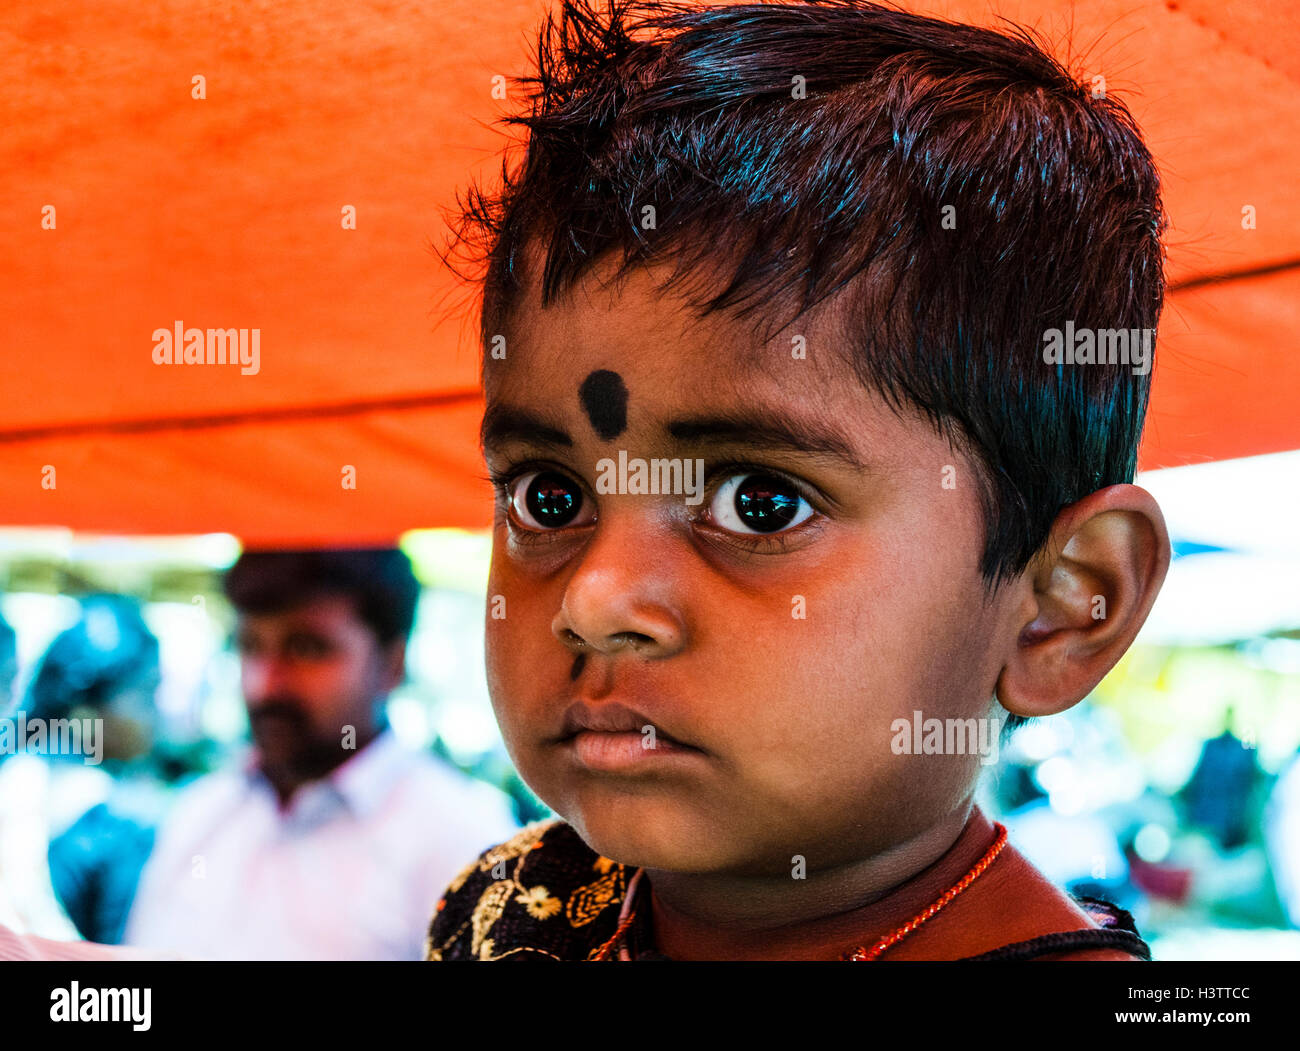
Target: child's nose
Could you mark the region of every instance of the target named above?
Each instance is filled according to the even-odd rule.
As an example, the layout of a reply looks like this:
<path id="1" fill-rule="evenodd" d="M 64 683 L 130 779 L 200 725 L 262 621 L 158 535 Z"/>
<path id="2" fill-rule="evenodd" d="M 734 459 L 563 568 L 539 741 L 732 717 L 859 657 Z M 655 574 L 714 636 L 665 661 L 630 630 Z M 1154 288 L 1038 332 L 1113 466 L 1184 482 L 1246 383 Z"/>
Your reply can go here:
<path id="1" fill-rule="evenodd" d="M 664 658 L 679 652 L 686 643 L 686 627 L 677 600 L 679 592 L 669 567 L 681 556 L 656 557 L 653 551 L 655 541 L 643 535 L 635 550 L 629 547 L 611 516 L 603 520 L 566 587 L 560 610 L 552 621 L 553 634 L 575 652 L 596 652 L 607 656 L 626 651 L 645 658 Z"/>

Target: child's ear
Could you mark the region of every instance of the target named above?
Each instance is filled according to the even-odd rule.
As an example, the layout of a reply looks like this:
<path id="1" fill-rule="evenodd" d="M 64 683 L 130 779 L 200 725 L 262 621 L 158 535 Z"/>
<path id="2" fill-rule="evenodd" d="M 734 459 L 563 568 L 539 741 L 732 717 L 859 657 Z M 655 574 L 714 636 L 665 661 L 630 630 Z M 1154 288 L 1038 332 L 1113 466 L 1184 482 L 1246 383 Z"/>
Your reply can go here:
<path id="1" fill-rule="evenodd" d="M 1168 570 L 1171 553 L 1164 517 L 1152 496 L 1138 486 L 1123 484 L 1099 490 L 1063 510 L 1054 523 L 1047 543 L 1019 581 L 1023 594 L 1015 622 L 1020 630 L 997 682 L 997 699 L 1009 712 L 1026 717 L 1050 715 L 1068 709 L 1087 696 L 1126 651 L 1146 619 Z"/>

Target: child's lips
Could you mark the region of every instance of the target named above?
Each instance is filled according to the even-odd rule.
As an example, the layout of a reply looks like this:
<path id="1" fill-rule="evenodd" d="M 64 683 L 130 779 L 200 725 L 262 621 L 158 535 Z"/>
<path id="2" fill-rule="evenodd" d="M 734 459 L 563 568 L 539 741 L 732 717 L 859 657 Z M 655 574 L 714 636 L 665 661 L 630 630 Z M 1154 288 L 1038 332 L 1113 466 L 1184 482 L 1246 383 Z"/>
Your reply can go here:
<path id="1" fill-rule="evenodd" d="M 682 740 L 666 731 L 653 719 L 639 711 L 617 702 L 592 703 L 576 701 L 566 709 L 560 734 L 554 739 L 561 747 L 572 752 L 579 762 L 592 769 L 610 771 L 660 761 L 705 755 L 704 750 Z"/>
<path id="2" fill-rule="evenodd" d="M 680 745 L 688 744 L 666 731 L 655 719 L 618 701 L 590 702 L 578 700 L 569 705 L 564 714 L 559 739 L 564 740 L 587 731 L 612 734 L 627 733 L 643 734 L 669 740 Z"/>
<path id="3" fill-rule="evenodd" d="M 637 732 L 582 731 L 562 744 L 563 748 L 568 749 L 583 766 L 596 771 L 613 772 L 635 769 L 644 769 L 647 765 L 700 757 L 705 753 L 658 735 L 653 738 Z"/>

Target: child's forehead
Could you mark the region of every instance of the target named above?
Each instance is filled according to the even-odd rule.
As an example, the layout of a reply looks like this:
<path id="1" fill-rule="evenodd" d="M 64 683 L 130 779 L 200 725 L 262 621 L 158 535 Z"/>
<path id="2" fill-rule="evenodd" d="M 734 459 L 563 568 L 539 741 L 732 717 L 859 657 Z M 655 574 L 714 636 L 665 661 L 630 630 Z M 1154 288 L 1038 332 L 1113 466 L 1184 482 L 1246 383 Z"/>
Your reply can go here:
<path id="1" fill-rule="evenodd" d="M 846 349 L 838 301 L 831 300 L 777 329 L 772 318 L 785 318 L 777 306 L 739 317 L 725 309 L 701 314 L 703 285 L 686 281 L 687 295 L 665 285 L 669 264 L 636 268 L 616 278 L 608 266 L 579 280 L 569 292 L 543 308 L 536 284 L 527 287 L 503 323 L 502 355 L 485 348 L 483 374 L 487 411 L 481 436 L 486 448 L 499 444 L 492 435 L 539 434 L 604 449 L 649 441 L 657 445 L 706 444 L 712 440 L 738 446 L 785 448 L 801 429 L 811 436 L 803 446 L 834 448 L 841 462 L 885 468 L 933 452 L 937 435 L 919 413 L 892 407 L 859 376 Z"/>
<path id="2" fill-rule="evenodd" d="M 698 326 L 689 326 L 696 337 L 674 344 L 653 327 L 627 324 L 614 314 L 595 323 L 566 314 L 520 326 L 503 359 L 485 361 L 486 407 L 481 439 L 488 454 L 514 444 L 606 454 L 613 448 L 705 450 L 724 446 L 806 455 L 854 471 L 889 469 L 935 453 L 930 425 L 892 409 L 845 364 L 811 363 L 806 355 L 817 352 L 831 358 L 834 348 L 811 337 L 800 343 L 744 344 L 744 325 L 730 333 L 717 327 L 704 336 Z"/>
<path id="3" fill-rule="evenodd" d="M 534 288 L 521 297 L 502 326 L 498 355 L 493 355 L 491 333 L 484 354 L 483 380 L 488 401 L 554 399 L 562 392 L 571 392 L 577 406 L 609 405 L 612 399 L 641 404 L 703 399 L 739 405 L 759 400 L 774 407 L 813 399 L 822 404 L 838 395 L 857 399 L 865 390 L 846 360 L 832 320 L 810 312 L 771 336 L 772 321 L 758 310 L 744 319 L 722 309 L 701 316 L 696 304 L 662 287 L 663 269 L 637 268 L 613 284 L 600 274 L 579 282 L 570 293 L 543 308 Z"/>
<path id="4" fill-rule="evenodd" d="M 635 343 L 585 342 L 570 337 L 562 347 L 545 344 L 545 333 L 535 329 L 533 338 L 504 369 L 498 361 L 487 366 L 486 400 L 489 410 L 502 407 L 550 420 L 571 435 L 605 443 L 685 435 L 697 432 L 692 421 L 784 420 L 787 427 L 821 431 L 833 416 L 847 446 L 880 434 L 898 420 L 879 407 L 848 369 L 836 370 L 830 378 L 821 370 L 782 361 L 770 348 L 716 344 L 672 344 L 657 338 L 653 330 L 639 332 Z"/>

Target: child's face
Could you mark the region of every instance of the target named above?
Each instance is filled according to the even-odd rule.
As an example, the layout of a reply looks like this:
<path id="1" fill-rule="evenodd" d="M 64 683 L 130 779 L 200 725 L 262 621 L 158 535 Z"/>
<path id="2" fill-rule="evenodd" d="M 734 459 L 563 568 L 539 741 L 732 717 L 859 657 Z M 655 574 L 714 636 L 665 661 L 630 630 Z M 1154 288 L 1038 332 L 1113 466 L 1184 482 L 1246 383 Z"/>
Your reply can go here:
<path id="1" fill-rule="evenodd" d="M 535 286 L 513 315 L 504 360 L 486 361 L 485 455 L 494 475 L 517 475 L 496 515 L 487 625 L 487 670 L 493 703 L 510 754 L 524 780 L 598 852 L 628 864 L 678 871 L 787 874 L 797 853 L 811 869 L 871 856 L 930 827 L 967 799 L 980 768 L 978 755 L 901 755 L 891 749 L 894 719 L 988 716 L 999 671 L 1014 643 L 1025 609 L 1003 591 L 987 602 L 978 568 L 984 537 L 974 470 L 922 421 L 895 416 L 840 364 L 818 328 L 801 322 L 760 349 L 744 327 L 719 314 L 699 322 L 639 271 L 616 292 L 587 281 L 553 309 L 538 310 Z M 704 459 L 703 501 L 688 504 L 686 496 L 598 492 L 599 460 Z M 573 737 L 572 706 L 580 702 L 598 719 L 615 704 L 634 710 L 627 722 Z M 581 396 L 584 381 L 599 369 L 618 373 L 626 390 L 625 421 L 609 397 Z M 806 359 L 791 354 L 795 333 L 806 336 Z"/>

